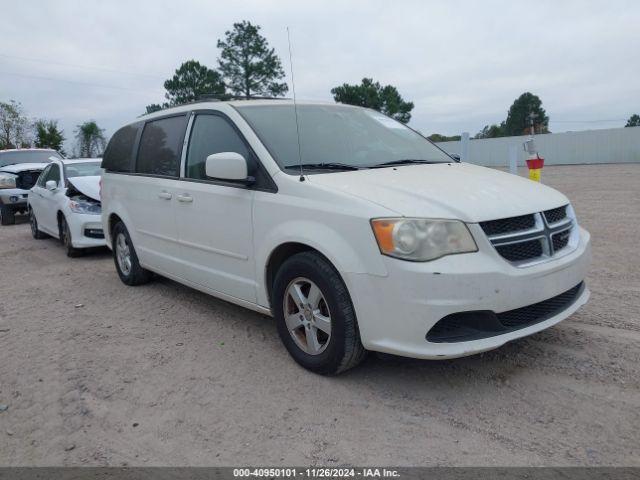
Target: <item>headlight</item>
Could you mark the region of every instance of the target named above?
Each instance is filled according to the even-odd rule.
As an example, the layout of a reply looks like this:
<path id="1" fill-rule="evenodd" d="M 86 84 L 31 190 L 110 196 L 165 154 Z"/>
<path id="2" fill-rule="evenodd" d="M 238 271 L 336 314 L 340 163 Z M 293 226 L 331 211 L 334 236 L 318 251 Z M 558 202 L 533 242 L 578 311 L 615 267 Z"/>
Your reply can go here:
<path id="1" fill-rule="evenodd" d="M 415 218 L 383 218 L 370 220 L 377 243 L 382 253 L 392 257 L 413 261 L 428 261 L 452 254 L 474 252 L 478 250 L 477 246 L 467 227 L 463 222 L 455 220 L 423 219 Z"/>
<path id="2" fill-rule="evenodd" d="M 0 189 L 16 188 L 16 180 L 17 176 L 13 174 L 9 173 L 0 173 Z"/>
<path id="3" fill-rule="evenodd" d="M 72 212 L 82 214 L 90 214 L 101 215 L 101 206 L 99 203 L 86 201 L 82 200 L 69 200 L 69 206 Z"/>

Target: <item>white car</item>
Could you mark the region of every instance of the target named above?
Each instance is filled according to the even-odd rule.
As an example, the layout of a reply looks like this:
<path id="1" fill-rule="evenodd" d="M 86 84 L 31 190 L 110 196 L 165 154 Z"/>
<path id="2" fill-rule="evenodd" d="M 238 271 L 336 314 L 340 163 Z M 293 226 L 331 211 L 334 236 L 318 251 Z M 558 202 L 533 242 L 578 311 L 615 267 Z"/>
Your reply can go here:
<path id="1" fill-rule="evenodd" d="M 106 246 L 101 221 L 101 206 L 99 192 L 99 186 L 101 171 L 101 160 L 91 159 L 78 159 L 74 160 L 61 159 L 55 160 L 45 168 L 28 195 L 28 208 L 33 238 L 42 239 L 49 235 L 59 239 L 63 244 L 69 257 L 79 256 L 85 248 Z"/>
<path id="2" fill-rule="evenodd" d="M 144 116 L 114 133 L 103 160 L 102 219 L 108 247 L 113 248 L 116 270 L 124 284 L 135 285 L 148 281 L 155 272 L 228 301 L 274 316 L 282 342 L 296 361 L 313 372 L 334 374 L 356 365 L 368 350 L 426 359 L 453 358 L 489 350 L 554 325 L 574 313 L 590 297 L 584 281 L 590 258 L 590 236 L 578 223 L 569 199 L 554 189 L 511 174 L 456 161 L 417 132 L 373 110 L 344 105 L 304 103 L 294 104 L 287 99 L 194 103 Z"/>
<path id="3" fill-rule="evenodd" d="M 27 148 L 23 149 L 14 149 L 0 150 L 0 225 L 15 225 L 15 214 L 27 213 L 27 201 L 28 191 L 33 187 L 44 168 L 54 159 L 61 159 L 62 157 L 57 151 L 50 149 Z"/>

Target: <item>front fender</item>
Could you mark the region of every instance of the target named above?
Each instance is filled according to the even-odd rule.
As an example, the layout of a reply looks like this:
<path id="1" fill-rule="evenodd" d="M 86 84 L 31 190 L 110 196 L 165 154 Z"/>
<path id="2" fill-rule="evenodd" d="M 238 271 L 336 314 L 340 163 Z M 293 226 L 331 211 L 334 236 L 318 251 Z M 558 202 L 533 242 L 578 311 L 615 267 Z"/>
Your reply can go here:
<path id="1" fill-rule="evenodd" d="M 306 245 L 316 250 L 326 257 L 340 273 L 353 273 L 368 274 L 385 277 L 387 273 L 368 221 L 350 218 L 349 225 L 330 226 L 322 222 L 310 220 L 295 220 L 287 221 L 256 235 L 256 266 L 258 286 L 257 298 L 259 304 L 265 306 L 269 305 L 267 282 L 267 268 L 272 253 L 280 246 L 287 243 L 296 243 Z"/>

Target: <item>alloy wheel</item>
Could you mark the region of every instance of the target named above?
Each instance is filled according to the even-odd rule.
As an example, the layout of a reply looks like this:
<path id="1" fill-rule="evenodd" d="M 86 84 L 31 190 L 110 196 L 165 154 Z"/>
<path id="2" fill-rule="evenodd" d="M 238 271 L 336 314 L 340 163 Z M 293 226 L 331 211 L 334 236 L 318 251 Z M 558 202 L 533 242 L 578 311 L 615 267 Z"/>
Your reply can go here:
<path id="1" fill-rule="evenodd" d="M 123 275 L 128 276 L 130 275 L 132 266 L 131 256 L 131 252 L 126 238 L 123 233 L 119 233 L 116 238 L 115 252 L 118 265 Z"/>
<path id="2" fill-rule="evenodd" d="M 283 303 L 283 311 L 287 328 L 296 345 L 307 354 L 314 355 L 319 355 L 328 347 L 331 336 L 331 316 L 328 305 L 319 287 L 312 281 L 303 277 L 298 277 L 291 281 L 287 287 Z"/>

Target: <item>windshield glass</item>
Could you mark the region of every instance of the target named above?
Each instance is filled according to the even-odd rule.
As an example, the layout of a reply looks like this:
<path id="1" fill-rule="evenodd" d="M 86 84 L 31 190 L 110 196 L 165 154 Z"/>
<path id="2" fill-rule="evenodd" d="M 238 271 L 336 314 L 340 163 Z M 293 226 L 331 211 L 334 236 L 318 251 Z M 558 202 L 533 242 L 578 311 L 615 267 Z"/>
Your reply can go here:
<path id="1" fill-rule="evenodd" d="M 65 174 L 67 178 L 81 177 L 86 176 L 100 176 L 102 172 L 101 166 L 101 161 L 95 161 L 97 162 L 92 162 L 74 163 L 65 165 Z"/>
<path id="2" fill-rule="evenodd" d="M 49 157 L 62 158 L 61 155 L 54 151 L 24 150 L 22 151 L 19 150 L 15 151 L 0 151 L 0 167 L 13 164 L 28 163 L 50 163 Z"/>
<path id="3" fill-rule="evenodd" d="M 427 162 L 452 162 L 451 158 L 423 137 L 404 125 L 376 111 L 355 107 L 339 105 L 298 105 L 298 114 L 302 164 L 337 163 L 366 168 L 383 163 L 405 160 L 421 160 Z M 237 109 L 254 130 L 281 168 L 299 165 L 298 148 L 294 107 L 291 103 L 285 105 L 258 105 L 236 106 Z"/>

